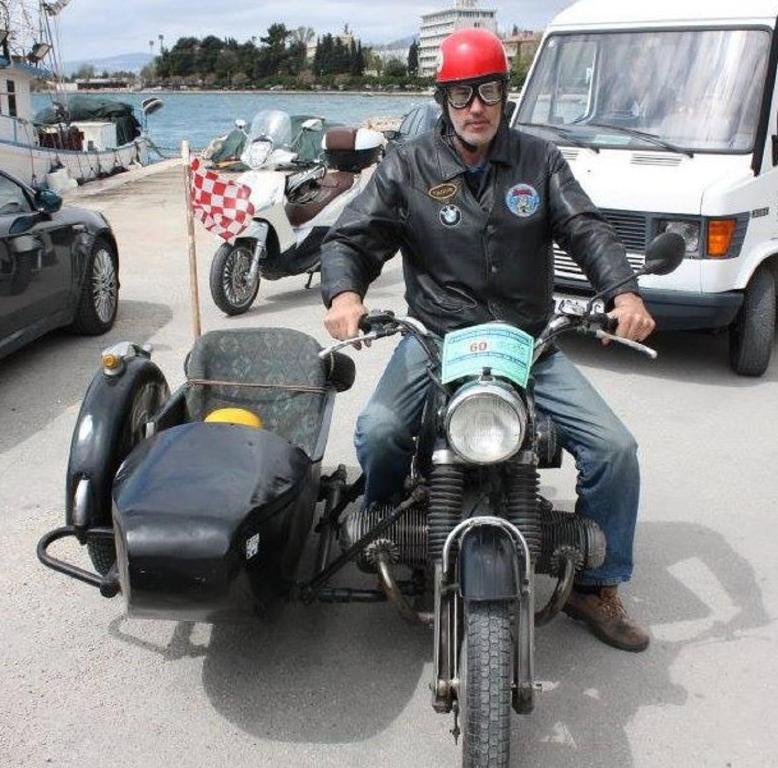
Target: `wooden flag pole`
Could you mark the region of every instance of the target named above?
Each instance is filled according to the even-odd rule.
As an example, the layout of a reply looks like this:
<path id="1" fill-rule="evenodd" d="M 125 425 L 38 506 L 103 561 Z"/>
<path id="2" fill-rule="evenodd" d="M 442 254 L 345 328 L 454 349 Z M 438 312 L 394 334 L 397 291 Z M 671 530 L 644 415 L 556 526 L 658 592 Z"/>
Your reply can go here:
<path id="1" fill-rule="evenodd" d="M 182 143 L 181 152 L 184 168 L 184 178 L 185 182 L 184 189 L 187 215 L 190 298 L 192 316 L 193 332 L 195 339 L 199 338 L 201 334 L 200 306 L 197 273 L 194 216 L 191 194 L 191 166 L 189 142 L 185 139 Z"/>

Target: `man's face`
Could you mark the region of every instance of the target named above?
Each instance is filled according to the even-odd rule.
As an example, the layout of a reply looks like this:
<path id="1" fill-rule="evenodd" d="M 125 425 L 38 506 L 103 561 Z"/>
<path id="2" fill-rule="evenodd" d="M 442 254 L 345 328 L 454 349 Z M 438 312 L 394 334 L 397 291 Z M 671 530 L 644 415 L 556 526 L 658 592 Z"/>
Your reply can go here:
<path id="1" fill-rule="evenodd" d="M 448 104 L 448 113 L 456 133 L 468 143 L 477 147 L 488 146 L 497 133 L 500 123 L 503 107 L 502 100 L 495 104 L 489 105 L 484 103 L 476 90 L 470 104 L 460 109 L 455 108 Z"/>

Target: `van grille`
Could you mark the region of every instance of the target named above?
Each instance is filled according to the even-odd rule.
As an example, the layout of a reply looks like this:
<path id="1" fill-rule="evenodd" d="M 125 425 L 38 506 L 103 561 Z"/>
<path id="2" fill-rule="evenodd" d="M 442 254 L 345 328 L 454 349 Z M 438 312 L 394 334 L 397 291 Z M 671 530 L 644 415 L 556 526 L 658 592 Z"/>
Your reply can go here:
<path id="1" fill-rule="evenodd" d="M 638 269 L 644 265 L 644 255 L 648 240 L 648 218 L 645 214 L 605 209 L 599 209 L 605 218 L 613 227 L 617 235 L 626 248 L 628 260 L 633 269 Z M 553 249 L 555 271 L 556 277 L 580 281 L 584 285 L 588 285 L 588 281 L 579 267 L 567 253 L 555 244 Z"/>

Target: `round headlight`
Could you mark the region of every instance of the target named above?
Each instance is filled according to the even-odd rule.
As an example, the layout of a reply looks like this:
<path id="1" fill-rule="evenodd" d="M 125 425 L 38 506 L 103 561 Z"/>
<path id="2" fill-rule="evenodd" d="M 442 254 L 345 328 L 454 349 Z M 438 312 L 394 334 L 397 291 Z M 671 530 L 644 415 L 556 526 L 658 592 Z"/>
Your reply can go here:
<path id="1" fill-rule="evenodd" d="M 446 430 L 450 446 L 465 461 L 480 464 L 498 463 L 507 459 L 519 450 L 523 442 L 527 420 L 526 407 L 516 395 L 498 385 L 487 384 L 464 387 L 450 402 L 446 416 Z"/>

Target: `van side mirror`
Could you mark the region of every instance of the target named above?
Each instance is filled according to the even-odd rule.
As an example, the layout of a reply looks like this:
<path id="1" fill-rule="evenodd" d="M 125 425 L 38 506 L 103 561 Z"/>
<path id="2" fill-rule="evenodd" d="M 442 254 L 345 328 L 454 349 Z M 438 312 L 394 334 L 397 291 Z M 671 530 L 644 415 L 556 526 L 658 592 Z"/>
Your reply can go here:
<path id="1" fill-rule="evenodd" d="M 60 210 L 62 203 L 62 198 L 56 193 L 48 189 L 37 190 L 35 194 L 34 202 L 36 210 L 43 213 L 52 214 Z"/>

